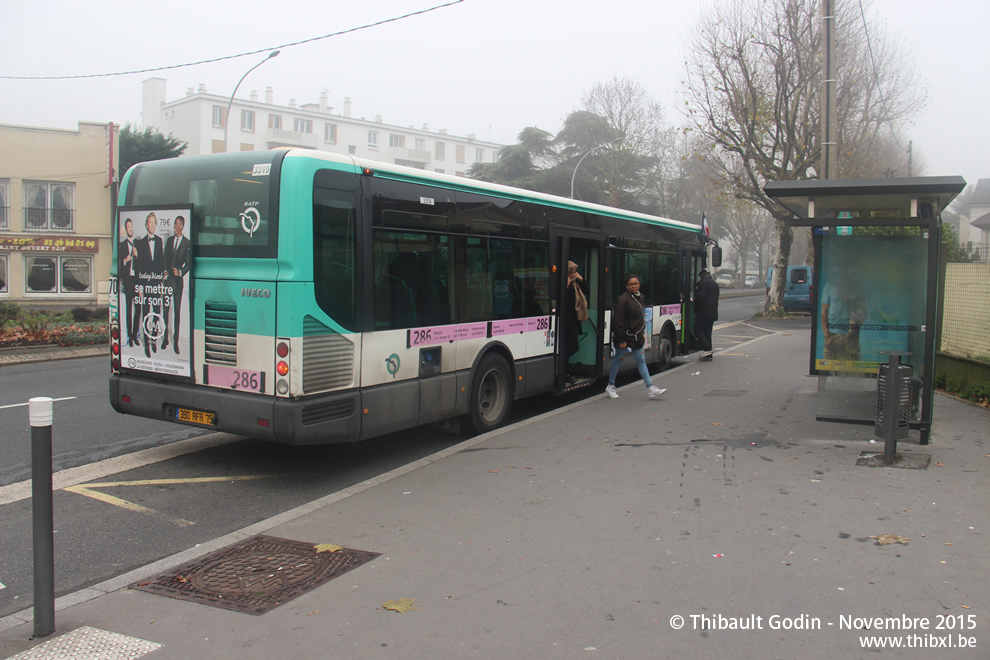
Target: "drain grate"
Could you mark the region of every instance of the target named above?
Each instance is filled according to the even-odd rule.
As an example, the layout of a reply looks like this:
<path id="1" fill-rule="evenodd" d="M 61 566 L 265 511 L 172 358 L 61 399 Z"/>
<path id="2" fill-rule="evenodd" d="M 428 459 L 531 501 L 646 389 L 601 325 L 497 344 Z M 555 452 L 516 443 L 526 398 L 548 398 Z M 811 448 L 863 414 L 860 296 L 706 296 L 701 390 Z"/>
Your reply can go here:
<path id="1" fill-rule="evenodd" d="M 747 393 L 747 390 L 712 390 L 703 396 L 724 397 L 740 397 Z"/>
<path id="2" fill-rule="evenodd" d="M 260 615 L 321 585 L 377 557 L 379 553 L 344 548 L 334 552 L 318 552 L 313 544 L 262 535 L 258 535 L 201 557 L 147 580 L 132 584 L 130 588 L 253 615 Z"/>

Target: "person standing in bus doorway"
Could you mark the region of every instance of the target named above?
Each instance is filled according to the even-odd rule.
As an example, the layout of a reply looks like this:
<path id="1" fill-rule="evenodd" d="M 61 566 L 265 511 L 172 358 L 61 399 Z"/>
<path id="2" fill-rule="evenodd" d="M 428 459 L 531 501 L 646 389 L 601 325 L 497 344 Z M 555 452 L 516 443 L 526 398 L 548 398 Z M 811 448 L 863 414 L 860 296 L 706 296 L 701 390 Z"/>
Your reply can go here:
<path id="1" fill-rule="evenodd" d="M 125 302 L 124 307 L 125 319 L 127 326 L 127 346 L 131 347 L 139 343 L 138 336 L 141 320 L 141 305 L 134 305 L 136 274 L 136 267 L 137 249 L 135 245 L 133 221 L 129 218 L 124 221 L 125 237 L 118 245 L 118 266 L 117 270 L 120 290 L 123 294 Z"/>
<path id="2" fill-rule="evenodd" d="M 137 261 L 138 283 L 144 287 L 144 299 L 141 326 L 144 337 L 144 352 L 148 358 L 151 351 L 157 352 L 157 340 L 160 335 L 162 304 L 162 293 L 149 293 L 150 288 L 158 289 L 164 283 L 164 258 L 162 240 L 157 234 L 157 216 L 152 212 L 146 218 L 146 236 L 135 241 L 138 254 Z"/>
<path id="3" fill-rule="evenodd" d="M 699 274 L 699 279 L 695 287 L 694 305 L 695 317 L 695 334 L 700 341 L 703 352 L 700 359 L 709 361 L 713 360 L 713 353 L 712 336 L 714 323 L 718 318 L 718 310 L 719 288 L 717 284 L 711 277 L 708 269 L 702 269 Z"/>
<path id="4" fill-rule="evenodd" d="M 568 316 L 568 327 L 567 348 L 569 357 L 577 353 L 580 347 L 580 336 L 583 321 L 588 319 L 588 306 L 587 297 L 589 293 L 588 287 L 580 273 L 577 264 L 572 261 L 568 261 L 568 278 L 566 304 L 566 312 Z"/>
<path id="5" fill-rule="evenodd" d="M 169 316 L 173 318 L 172 329 L 172 342 L 174 354 L 180 354 L 179 342 L 181 305 L 184 288 L 184 277 L 189 271 L 191 266 L 190 251 L 190 240 L 183 235 L 185 220 L 182 215 L 175 217 L 174 226 L 174 235 L 167 240 L 164 251 L 164 262 L 166 274 L 166 283 L 171 289 L 171 313 L 166 309 L 164 314 L 165 337 L 162 346 L 163 350 L 169 346 Z"/>
<path id="6" fill-rule="evenodd" d="M 609 375 L 609 382 L 605 390 L 609 397 L 614 399 L 619 397 L 615 387 L 615 382 L 622 356 L 631 352 L 636 360 L 638 370 L 648 390 L 649 397 L 653 398 L 662 394 L 666 391 L 653 385 L 643 354 L 646 341 L 645 301 L 640 293 L 640 281 L 637 275 L 628 274 L 625 281 L 626 290 L 617 300 L 612 316 L 611 325 L 614 353 Z"/>

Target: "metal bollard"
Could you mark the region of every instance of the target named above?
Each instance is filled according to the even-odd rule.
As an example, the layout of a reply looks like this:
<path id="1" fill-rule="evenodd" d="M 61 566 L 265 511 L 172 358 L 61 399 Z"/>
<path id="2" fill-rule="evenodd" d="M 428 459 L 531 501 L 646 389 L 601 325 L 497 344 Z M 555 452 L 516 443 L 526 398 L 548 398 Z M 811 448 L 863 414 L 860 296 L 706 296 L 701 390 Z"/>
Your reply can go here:
<path id="1" fill-rule="evenodd" d="M 911 365 L 900 364 L 901 357 L 911 356 L 910 352 L 885 351 L 881 353 L 889 356 L 888 364 L 879 366 L 877 393 L 877 411 L 875 425 L 875 435 L 884 439 L 884 465 L 892 465 L 895 461 L 897 440 L 906 437 L 910 419 L 911 376 L 912 370 Z"/>
<path id="2" fill-rule="evenodd" d="M 29 414 L 31 430 L 32 456 L 33 557 L 34 561 L 34 633 L 36 637 L 46 637 L 55 631 L 54 618 L 55 609 L 54 586 L 54 542 L 52 461 L 53 457 L 52 440 L 53 399 L 49 397 L 37 397 L 29 399 Z"/>

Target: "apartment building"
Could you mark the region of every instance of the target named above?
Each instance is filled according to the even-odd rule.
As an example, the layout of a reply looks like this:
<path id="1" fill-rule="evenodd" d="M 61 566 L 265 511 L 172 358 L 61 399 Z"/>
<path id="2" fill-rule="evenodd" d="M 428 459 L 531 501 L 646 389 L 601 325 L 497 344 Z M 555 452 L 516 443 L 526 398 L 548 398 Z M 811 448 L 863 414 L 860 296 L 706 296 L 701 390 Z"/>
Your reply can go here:
<path id="1" fill-rule="evenodd" d="M 107 303 L 108 280 L 112 256 L 112 210 L 113 178 L 118 162 L 117 149 L 118 127 L 112 123 L 79 122 L 77 130 L 50 129 L 0 124 L 0 240 L 0 300 L 11 300 L 21 304 L 56 309 Z"/>
<path id="2" fill-rule="evenodd" d="M 203 84 L 196 91 L 189 87 L 183 97 L 172 101 L 166 100 L 166 79 L 152 78 L 143 82 L 142 124 L 189 143 L 185 155 L 295 147 L 327 151 L 454 175 L 463 176 L 473 164 L 495 162 L 503 145 L 480 140 L 473 134 L 461 137 L 448 134 L 445 128 L 432 132 L 425 123 L 420 128 L 388 124 L 378 115 L 373 120 L 351 116 L 352 102 L 346 98 L 340 111 L 328 105 L 328 95 L 323 91 L 318 102 L 299 105 L 291 98 L 286 106 L 276 104 L 272 87 L 266 88 L 263 99 L 254 91 L 250 91 L 248 99 L 234 98 L 208 92 Z"/>

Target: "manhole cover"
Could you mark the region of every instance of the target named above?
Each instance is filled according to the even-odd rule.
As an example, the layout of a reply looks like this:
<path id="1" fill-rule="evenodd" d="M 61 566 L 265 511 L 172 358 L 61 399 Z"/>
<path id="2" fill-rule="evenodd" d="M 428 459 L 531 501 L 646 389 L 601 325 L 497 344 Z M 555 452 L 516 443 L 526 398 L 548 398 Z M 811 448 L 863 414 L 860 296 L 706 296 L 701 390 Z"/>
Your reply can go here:
<path id="1" fill-rule="evenodd" d="M 911 454 L 903 454 L 895 453 L 893 463 L 889 466 L 884 464 L 884 453 L 873 451 L 862 451 L 859 458 L 855 461 L 857 466 L 872 467 L 886 467 L 908 469 L 927 469 L 930 463 L 931 455 Z"/>
<path id="2" fill-rule="evenodd" d="M 713 390 L 703 396 L 724 397 L 739 397 L 743 395 L 749 391 L 746 390 Z"/>
<path id="3" fill-rule="evenodd" d="M 260 615 L 304 593 L 377 557 L 379 553 L 344 548 L 333 552 L 317 552 L 315 544 L 259 535 L 201 557 L 147 580 L 131 584 L 130 588 L 250 614 Z"/>

